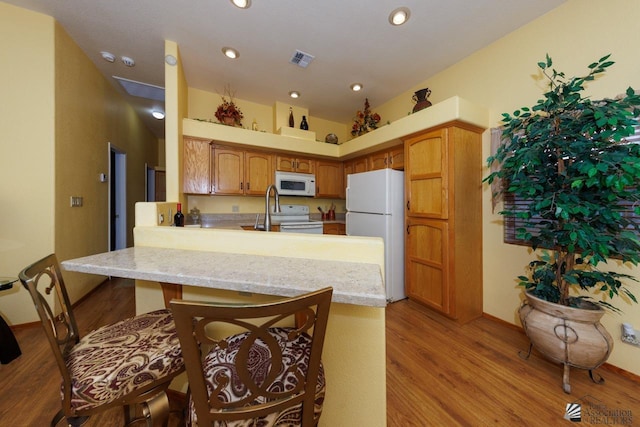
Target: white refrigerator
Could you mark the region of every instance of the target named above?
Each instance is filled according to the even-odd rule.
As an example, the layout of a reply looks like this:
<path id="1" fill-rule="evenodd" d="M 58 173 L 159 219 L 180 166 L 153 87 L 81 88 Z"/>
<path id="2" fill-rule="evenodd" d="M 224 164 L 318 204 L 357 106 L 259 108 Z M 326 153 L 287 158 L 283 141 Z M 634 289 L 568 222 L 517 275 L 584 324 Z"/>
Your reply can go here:
<path id="1" fill-rule="evenodd" d="M 384 239 L 385 281 L 387 301 L 392 302 L 406 298 L 404 283 L 404 172 L 388 169 L 379 170 L 347 175 L 346 210 L 346 234 L 350 236 L 361 236 L 380 237 Z"/>

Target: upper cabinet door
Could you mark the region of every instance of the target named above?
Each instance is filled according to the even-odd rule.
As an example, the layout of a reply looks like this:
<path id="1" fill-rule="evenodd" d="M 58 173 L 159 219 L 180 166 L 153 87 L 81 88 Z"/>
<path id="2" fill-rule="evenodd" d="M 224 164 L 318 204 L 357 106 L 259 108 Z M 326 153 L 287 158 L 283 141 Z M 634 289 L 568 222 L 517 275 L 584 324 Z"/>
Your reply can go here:
<path id="1" fill-rule="evenodd" d="M 387 168 L 389 167 L 388 162 L 388 155 L 387 151 L 382 151 L 380 152 L 374 153 L 369 156 L 369 163 L 368 170 L 377 170 Z"/>
<path id="2" fill-rule="evenodd" d="M 314 168 L 315 160 L 310 159 L 306 158 L 299 158 L 291 156 L 285 155 L 276 155 L 276 170 L 281 171 L 289 172 L 310 173 L 314 173 Z"/>
<path id="3" fill-rule="evenodd" d="M 405 186 L 408 214 L 412 216 L 447 219 L 449 214 L 448 209 L 448 175 L 447 171 L 448 159 L 448 129 L 440 129 L 411 138 L 405 141 Z"/>
<path id="4" fill-rule="evenodd" d="M 250 195 L 264 195 L 268 186 L 274 182 L 273 161 L 273 156 L 267 153 L 257 152 L 247 152 L 245 154 L 245 162 L 244 167 L 245 171 L 244 186 L 245 194 Z"/>
<path id="5" fill-rule="evenodd" d="M 214 152 L 214 194 L 233 194 L 242 195 L 244 192 L 243 188 L 244 168 L 244 151 L 226 147 L 215 147 Z"/>
<path id="6" fill-rule="evenodd" d="M 342 162 L 321 160 L 318 160 L 316 164 L 316 197 L 335 198 L 344 198 L 344 185 L 343 178 L 344 176 Z"/>
<path id="7" fill-rule="evenodd" d="M 189 194 L 210 194 L 212 190 L 211 187 L 211 175 L 210 171 L 211 161 L 211 146 L 210 141 L 196 138 L 184 137 L 183 145 L 184 155 L 183 182 L 183 192 Z"/>
<path id="8" fill-rule="evenodd" d="M 303 173 L 314 173 L 314 168 L 315 160 L 303 158 L 297 158 L 296 161 L 296 172 Z"/>
<path id="9" fill-rule="evenodd" d="M 296 160 L 294 157 L 281 155 L 276 155 L 276 170 L 280 171 L 291 172 L 295 172 L 296 168 Z"/>
<path id="10" fill-rule="evenodd" d="M 392 168 L 396 170 L 404 170 L 405 165 L 404 160 L 404 147 L 401 145 L 390 150 L 388 154 L 388 167 Z"/>

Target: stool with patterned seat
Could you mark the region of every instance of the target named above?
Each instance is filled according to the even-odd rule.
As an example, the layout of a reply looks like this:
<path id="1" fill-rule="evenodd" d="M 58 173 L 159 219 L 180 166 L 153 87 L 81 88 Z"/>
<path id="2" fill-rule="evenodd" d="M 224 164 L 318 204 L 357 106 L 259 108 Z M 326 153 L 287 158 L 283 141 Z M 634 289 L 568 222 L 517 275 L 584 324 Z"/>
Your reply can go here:
<path id="1" fill-rule="evenodd" d="M 262 426 L 316 426 L 320 417 L 325 394 L 325 380 L 321 357 L 332 293 L 331 287 L 312 293 L 271 303 L 251 305 L 239 304 L 227 304 L 173 300 L 171 304 L 185 360 L 190 392 L 188 425 L 223 427 Z M 228 336 L 226 330 L 235 330 Z"/>
<path id="2" fill-rule="evenodd" d="M 126 425 L 144 419 L 148 427 L 166 425 L 169 413 L 169 404 L 166 391 L 174 377 L 184 371 L 184 363 L 171 311 L 166 309 L 140 315 L 94 330 L 81 339 L 56 256 L 52 254 L 25 268 L 19 275 L 21 282 L 31 295 L 62 377 L 61 393 L 62 407 L 50 424 L 54 426 L 65 417 L 69 426 L 81 425 L 88 416 L 115 406 L 123 406 Z M 53 292 L 57 303 L 52 306 L 60 308 L 58 313 L 53 312 L 46 296 Z"/>

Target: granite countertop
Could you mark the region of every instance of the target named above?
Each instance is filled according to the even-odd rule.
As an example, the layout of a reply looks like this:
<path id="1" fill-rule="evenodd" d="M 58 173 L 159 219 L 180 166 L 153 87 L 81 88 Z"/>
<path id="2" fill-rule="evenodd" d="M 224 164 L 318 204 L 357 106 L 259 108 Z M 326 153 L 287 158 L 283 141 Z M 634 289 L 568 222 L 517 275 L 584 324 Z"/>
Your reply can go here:
<path id="1" fill-rule="evenodd" d="M 378 307 L 386 307 L 386 296 L 380 267 L 375 264 L 320 260 L 300 258 L 252 255 L 152 247 L 134 247 L 61 262 L 64 269 L 71 271 L 176 284 L 289 297 L 298 295 L 329 286 L 333 287 L 333 302 Z"/>

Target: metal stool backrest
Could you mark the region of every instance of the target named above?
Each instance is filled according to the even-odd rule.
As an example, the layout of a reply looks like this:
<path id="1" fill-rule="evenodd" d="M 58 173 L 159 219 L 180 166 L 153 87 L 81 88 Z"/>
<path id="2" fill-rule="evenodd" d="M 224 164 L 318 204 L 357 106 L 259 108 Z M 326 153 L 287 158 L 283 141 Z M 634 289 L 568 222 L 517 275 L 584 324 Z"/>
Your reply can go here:
<path id="1" fill-rule="evenodd" d="M 302 403 L 302 426 L 314 426 L 314 403 L 321 363 L 321 357 L 333 288 L 327 288 L 300 296 L 263 304 L 228 304 L 174 300 L 170 302 L 185 362 L 191 394 L 199 426 L 209 426 L 215 421 L 249 420 L 286 409 Z M 242 330 L 249 335 L 238 352 L 234 368 L 242 383 L 251 393 L 239 402 L 227 402 L 219 399 L 214 391 L 209 397 L 202 363 L 211 348 L 229 348 L 228 336 L 214 337 L 213 329 L 229 325 Z M 275 395 L 266 391 L 266 387 L 282 367 L 282 352 L 268 330 L 288 318 L 293 325 L 293 317 L 296 325 L 289 337 L 302 333 L 308 334 L 312 338 L 308 367 L 304 377 L 300 379 L 297 387 L 286 392 L 281 391 Z M 269 348 L 271 369 L 263 384 L 256 384 L 249 371 L 248 362 L 249 348 L 258 338 Z M 266 403 L 252 404 L 257 399 L 262 399 Z M 225 386 L 223 378 L 219 386 Z"/>
<path id="2" fill-rule="evenodd" d="M 81 340 L 72 308 L 56 256 L 52 254 L 27 267 L 19 273 L 19 277 L 23 285 L 29 292 L 44 329 L 55 359 L 63 379 L 63 407 L 68 407 L 70 401 L 71 379 L 65 361 L 67 354 Z M 57 309 L 56 313 L 51 309 L 51 305 Z M 46 297 L 53 293 L 53 299 Z"/>

